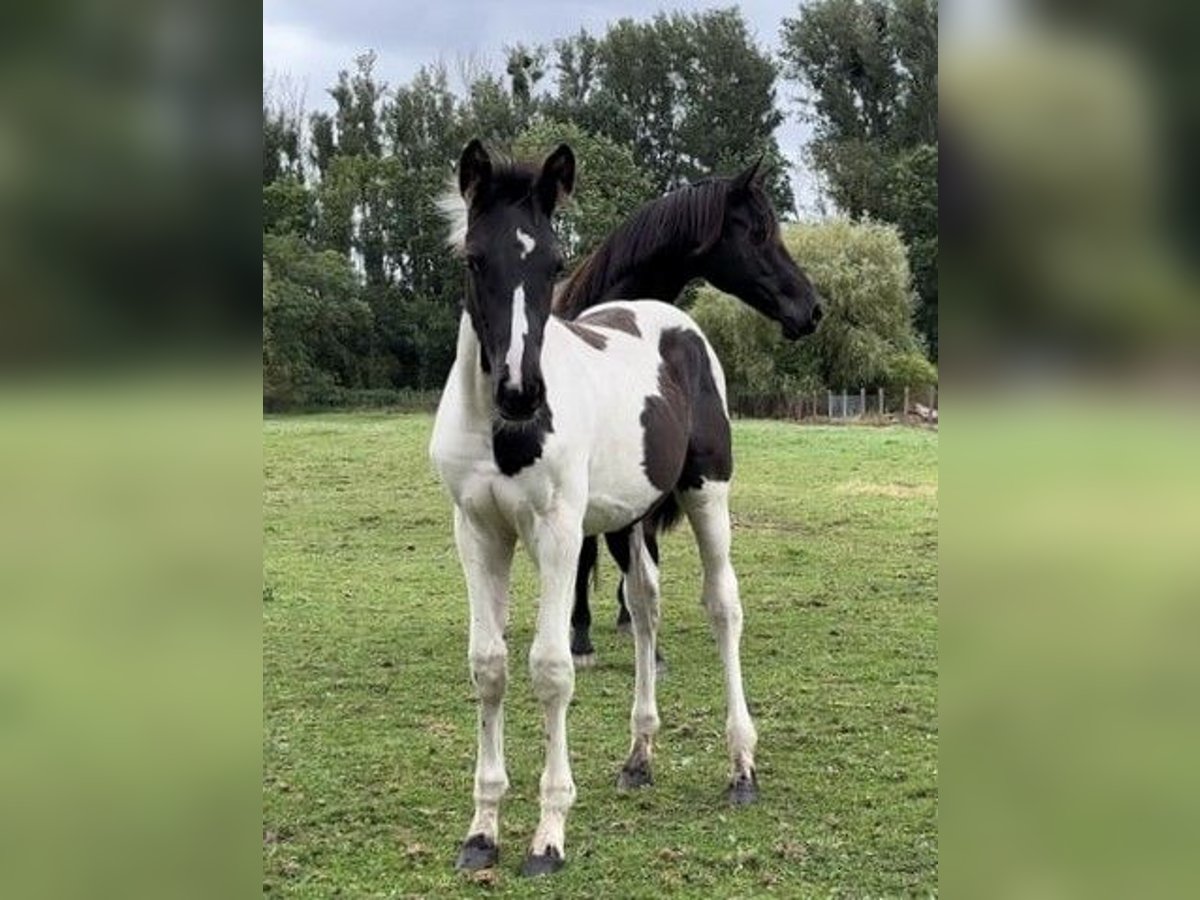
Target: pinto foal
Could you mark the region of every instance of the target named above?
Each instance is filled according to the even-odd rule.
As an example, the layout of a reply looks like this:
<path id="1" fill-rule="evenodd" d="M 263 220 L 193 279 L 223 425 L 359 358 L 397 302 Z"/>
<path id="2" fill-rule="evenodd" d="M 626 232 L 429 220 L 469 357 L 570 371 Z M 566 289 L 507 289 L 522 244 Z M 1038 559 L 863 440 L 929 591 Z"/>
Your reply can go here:
<path id="1" fill-rule="evenodd" d="M 453 499 L 455 536 L 466 579 L 470 611 L 468 658 L 479 701 L 475 812 L 456 864 L 463 869 L 489 868 L 498 860 L 499 803 L 508 786 L 503 747 L 503 700 L 507 679 L 506 617 L 511 564 L 516 540 L 524 542 L 538 569 L 540 588 L 535 634 L 529 656 L 533 688 L 545 714 L 546 760 L 540 783 L 541 816 L 521 871 L 533 875 L 555 871 L 563 865 L 565 821 L 576 794 L 567 751 L 566 712 L 575 686 L 569 623 L 582 536 L 614 534 L 628 557 L 626 591 L 635 640 L 635 681 L 630 750 L 618 782 L 629 789 L 651 783 L 652 740 L 659 727 L 655 690 L 655 644 L 659 615 L 658 570 L 645 542 L 648 516 L 666 500 L 676 501 L 691 522 L 703 565 L 702 601 L 710 617 L 725 672 L 727 743 L 731 766 L 728 796 L 733 803 L 751 802 L 757 795 L 754 755 L 756 734 L 743 693 L 739 652 L 742 618 L 737 579 L 730 562 L 729 481 L 732 461 L 723 372 L 707 341 L 685 312 L 653 301 L 604 303 L 571 323 L 551 315 L 552 290 L 561 264 L 550 219 L 555 205 L 574 188 L 575 162 L 571 149 L 563 144 L 540 167 L 492 160 L 479 141 L 470 142 L 459 161 L 458 183 L 467 216 L 455 231 L 469 270 L 455 361 L 438 408 L 430 450 L 435 466 Z"/>

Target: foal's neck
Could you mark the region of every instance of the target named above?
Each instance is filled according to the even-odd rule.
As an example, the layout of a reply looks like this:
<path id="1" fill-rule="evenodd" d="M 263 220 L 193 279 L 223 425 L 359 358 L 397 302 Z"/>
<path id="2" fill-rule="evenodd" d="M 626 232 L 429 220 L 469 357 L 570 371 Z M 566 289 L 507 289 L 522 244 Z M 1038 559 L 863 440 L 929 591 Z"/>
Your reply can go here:
<path id="1" fill-rule="evenodd" d="M 491 380 L 488 373 L 484 371 L 483 360 L 483 349 L 469 315 L 464 312 L 461 317 L 456 352 L 457 369 L 461 395 L 473 418 L 477 418 L 490 423 L 492 412 Z"/>

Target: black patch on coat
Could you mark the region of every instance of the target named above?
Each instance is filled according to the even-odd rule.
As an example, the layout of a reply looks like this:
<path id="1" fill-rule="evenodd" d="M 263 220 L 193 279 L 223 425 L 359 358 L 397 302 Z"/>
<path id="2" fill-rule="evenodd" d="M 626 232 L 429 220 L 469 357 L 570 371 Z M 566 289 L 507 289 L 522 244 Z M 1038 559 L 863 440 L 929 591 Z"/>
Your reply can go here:
<path id="1" fill-rule="evenodd" d="M 644 431 L 644 467 L 650 483 L 664 491 L 701 488 L 704 479 L 728 481 L 732 474 L 732 453 L 730 427 L 712 371 L 705 343 L 695 331 L 679 328 L 668 328 L 660 336 L 659 394 L 647 396 L 641 419 Z"/>
<path id="2" fill-rule="evenodd" d="M 575 322 L 563 320 L 562 324 L 566 326 L 570 331 L 594 348 L 603 351 L 607 345 L 607 337 L 600 333 Z"/>
<path id="3" fill-rule="evenodd" d="M 517 423 L 493 420 L 493 457 L 503 475 L 512 476 L 541 457 L 546 434 L 553 432 L 551 412 L 547 404 L 542 404 L 529 422 Z"/>
<path id="4" fill-rule="evenodd" d="M 636 316 L 633 311 L 625 308 L 610 308 L 590 312 L 578 318 L 578 322 L 591 325 L 610 328 L 621 331 L 634 337 L 642 337 L 636 321 Z"/>

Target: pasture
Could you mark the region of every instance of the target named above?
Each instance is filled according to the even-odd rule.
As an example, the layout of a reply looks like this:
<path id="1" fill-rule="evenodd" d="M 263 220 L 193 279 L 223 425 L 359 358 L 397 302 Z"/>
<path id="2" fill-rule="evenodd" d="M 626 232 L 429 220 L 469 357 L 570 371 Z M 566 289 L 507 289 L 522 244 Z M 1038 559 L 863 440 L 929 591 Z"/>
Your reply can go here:
<path id="1" fill-rule="evenodd" d="M 471 812 L 476 708 L 466 670 L 466 590 L 452 540 L 450 502 L 434 479 L 426 452 L 432 416 L 376 413 L 267 418 L 265 423 L 263 773 L 264 895 L 302 898 L 443 896 L 662 897 L 933 895 L 937 888 L 937 434 L 915 429 L 798 426 L 764 421 L 735 422 L 734 556 L 746 614 L 742 668 L 758 732 L 759 804 L 734 810 L 722 802 L 727 766 L 720 662 L 699 601 L 699 560 L 686 525 L 663 538 L 661 646 L 669 664 L 658 695 L 661 718 L 652 788 L 619 794 L 614 780 L 627 752 L 633 676 L 632 641 L 614 631 L 616 566 L 603 555 L 593 630 L 599 665 L 579 672 L 568 722 L 571 758 L 579 795 L 567 825 L 567 867 L 557 875 L 529 882 L 516 873 L 538 818 L 537 781 L 543 758 L 540 712 L 529 687 L 527 664 L 536 593 L 529 559 L 517 556 L 510 623 L 506 747 L 511 789 L 502 808 L 501 865 L 471 878 L 451 868 Z"/>

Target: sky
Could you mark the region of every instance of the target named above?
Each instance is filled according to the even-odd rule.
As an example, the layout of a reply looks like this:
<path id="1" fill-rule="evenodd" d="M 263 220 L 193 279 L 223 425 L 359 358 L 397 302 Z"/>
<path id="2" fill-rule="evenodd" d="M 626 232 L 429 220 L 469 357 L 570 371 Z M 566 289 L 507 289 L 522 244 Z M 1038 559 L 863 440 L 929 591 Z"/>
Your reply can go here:
<path id="1" fill-rule="evenodd" d="M 409 80 L 422 65 L 440 60 L 445 63 L 454 87 L 460 60 L 475 60 L 493 71 L 503 71 L 505 44 L 546 44 L 582 29 L 601 35 L 609 22 L 624 17 L 645 19 L 660 11 L 697 11 L 731 5 L 727 3 L 674 0 L 658 3 L 633 0 L 597 0 L 570 4 L 557 0 L 421 0 L 263 0 L 263 70 L 265 82 L 285 80 L 302 96 L 307 111 L 333 108 L 333 102 L 325 90 L 335 83 L 339 69 L 352 68 L 355 56 L 370 48 L 377 52 L 376 75 L 393 87 Z M 780 81 L 777 88 L 777 101 L 787 117 L 776 133 L 782 151 L 793 164 L 792 181 L 802 216 L 817 215 L 817 194 L 813 177 L 802 162 L 801 151 L 811 129 L 798 120 L 795 97 L 800 88 L 793 82 Z M 780 21 L 797 13 L 800 0 L 749 0 L 738 4 L 758 45 L 772 51 L 778 50 Z"/>

